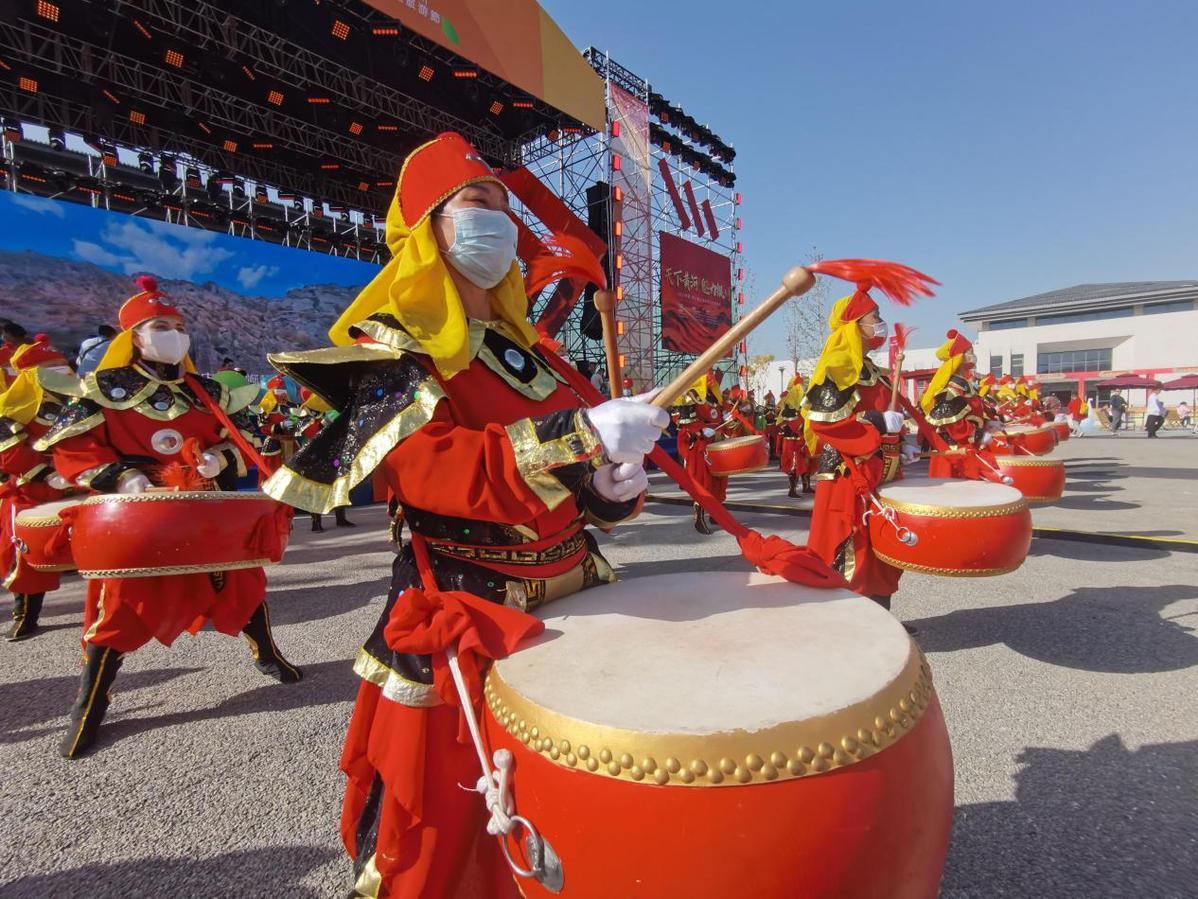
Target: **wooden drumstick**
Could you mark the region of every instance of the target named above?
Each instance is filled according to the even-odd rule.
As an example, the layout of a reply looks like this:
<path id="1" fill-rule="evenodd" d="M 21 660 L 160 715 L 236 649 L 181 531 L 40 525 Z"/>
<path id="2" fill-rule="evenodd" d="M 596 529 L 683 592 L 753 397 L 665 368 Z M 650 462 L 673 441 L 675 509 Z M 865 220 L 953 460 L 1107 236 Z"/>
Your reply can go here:
<path id="1" fill-rule="evenodd" d="M 622 397 L 622 376 L 617 343 L 615 308 L 615 295 L 609 290 L 596 290 L 593 296 L 594 307 L 600 316 L 609 378 L 610 398 Z"/>
<path id="2" fill-rule="evenodd" d="M 895 357 L 895 365 L 891 375 L 892 382 L 891 389 L 891 396 L 889 408 L 892 411 L 897 410 L 899 386 L 901 379 L 901 371 L 904 358 L 904 353 L 900 350 Z"/>
<path id="3" fill-rule="evenodd" d="M 733 326 L 690 364 L 684 371 L 658 393 L 651 404 L 661 408 L 667 408 L 684 393 L 699 376 L 708 372 L 731 348 L 742 340 L 785 302 L 810 290 L 815 282 L 815 274 L 801 266 L 797 266 L 786 273 L 779 288 L 757 307 Z"/>

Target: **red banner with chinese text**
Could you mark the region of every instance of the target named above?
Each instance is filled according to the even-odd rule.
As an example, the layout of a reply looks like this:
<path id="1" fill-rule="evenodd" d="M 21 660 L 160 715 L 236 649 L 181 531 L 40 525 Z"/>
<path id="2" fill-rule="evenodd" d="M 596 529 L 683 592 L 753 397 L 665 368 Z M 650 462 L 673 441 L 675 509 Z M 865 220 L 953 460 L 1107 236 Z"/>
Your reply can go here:
<path id="1" fill-rule="evenodd" d="M 698 354 L 706 349 L 731 326 L 731 267 L 730 258 L 670 234 L 660 231 L 661 299 L 661 345 L 665 349 L 677 352 Z"/>

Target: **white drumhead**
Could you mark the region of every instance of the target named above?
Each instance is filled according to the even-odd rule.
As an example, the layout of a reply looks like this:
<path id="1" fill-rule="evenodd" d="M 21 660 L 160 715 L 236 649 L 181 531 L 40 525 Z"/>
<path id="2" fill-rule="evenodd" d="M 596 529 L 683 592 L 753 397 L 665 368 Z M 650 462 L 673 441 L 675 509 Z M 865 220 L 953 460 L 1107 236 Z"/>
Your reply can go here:
<path id="1" fill-rule="evenodd" d="M 81 496 L 75 498 L 59 500 L 31 507 L 17 513 L 16 519 L 19 523 L 26 520 L 56 517 L 62 509 L 78 505 L 82 500 Z"/>
<path id="2" fill-rule="evenodd" d="M 873 602 L 846 590 L 806 588 L 760 573 L 710 572 L 645 577 L 597 588 L 552 603 L 538 611 L 547 629 L 536 641 L 495 664 L 495 673 L 517 693 L 544 709 L 595 725 L 649 734 L 706 735 L 756 731 L 831 714 L 868 700 L 897 679 L 917 651 L 899 622 Z"/>
<path id="3" fill-rule="evenodd" d="M 1018 424 L 1014 425 L 1007 425 L 1002 429 L 1009 434 L 1026 434 L 1046 430 L 1045 426 L 1030 425 L 1024 424 Z"/>
<path id="4" fill-rule="evenodd" d="M 971 508 L 1001 505 L 1019 501 L 1023 496 L 1016 488 L 1002 484 L 985 481 L 954 479 L 916 478 L 905 479 L 887 484 L 877 490 L 880 496 L 900 503 L 911 504 Z"/>

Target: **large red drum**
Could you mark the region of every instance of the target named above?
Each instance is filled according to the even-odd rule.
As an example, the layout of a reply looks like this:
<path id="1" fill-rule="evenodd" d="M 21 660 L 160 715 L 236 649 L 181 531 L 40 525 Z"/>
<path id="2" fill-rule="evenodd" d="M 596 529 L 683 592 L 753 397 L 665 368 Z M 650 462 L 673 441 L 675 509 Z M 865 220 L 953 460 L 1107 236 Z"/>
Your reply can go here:
<path id="1" fill-rule="evenodd" d="M 1035 455 L 1044 455 L 1050 453 L 1057 445 L 1057 433 L 1052 425 L 1033 426 L 1029 425 L 1008 425 L 1004 429 L 1011 443 Z M 1016 449 L 1016 455 L 1020 450 Z"/>
<path id="2" fill-rule="evenodd" d="M 1026 500 L 1031 503 L 1047 503 L 1055 501 L 1062 496 L 1066 481 L 1066 470 L 1062 460 L 1027 456 L 996 456 L 997 466 L 1004 475 L 1012 478 L 1012 485 L 1021 492 Z"/>
<path id="3" fill-rule="evenodd" d="M 485 732 L 492 749 L 511 750 L 515 812 L 533 824 L 550 849 L 544 872 L 519 882 L 526 897 L 685 899 L 840 897 L 844 899 L 929 899 L 937 895 L 947 849 L 953 811 L 953 767 L 949 740 L 927 662 L 896 620 L 875 604 L 847 591 L 804 588 L 758 573 L 714 572 L 641 578 L 564 599 L 539 610 L 548 628 L 539 640 L 493 666 L 485 683 Z M 522 855 L 528 841 L 511 839 L 512 854 Z"/>
<path id="4" fill-rule="evenodd" d="M 1071 428 L 1069 422 L 1064 420 L 1056 420 L 1051 425 L 1057 437 L 1058 442 L 1063 442 L 1069 439 L 1071 435 Z"/>
<path id="5" fill-rule="evenodd" d="M 151 490 L 141 494 L 107 494 L 90 497 L 68 513 L 73 525 L 72 547 L 79 572 L 85 578 L 130 578 L 223 571 L 271 565 L 280 561 L 288 540 L 292 510 L 260 492 L 188 491 Z"/>
<path id="6" fill-rule="evenodd" d="M 1032 523 L 1027 501 L 1015 487 L 984 481 L 925 478 L 912 478 L 882 486 L 877 493 L 886 513 L 871 513 L 869 522 L 872 551 L 879 559 L 903 570 L 942 576 L 995 576 L 1018 569 L 1026 557 L 1032 536 Z"/>
<path id="7" fill-rule="evenodd" d="M 77 568 L 72 555 L 70 539 L 70 527 L 60 514 L 65 510 L 75 507 L 82 501 L 82 496 L 42 504 L 25 509 L 15 514 L 14 533 L 17 549 L 24 558 L 24 563 L 36 571 L 47 572 L 73 571 Z"/>
<path id="8" fill-rule="evenodd" d="M 770 462 L 764 435 L 751 435 L 713 442 L 705 450 L 711 472 L 714 476 L 725 477 L 730 475 L 755 471 L 766 468 Z"/>

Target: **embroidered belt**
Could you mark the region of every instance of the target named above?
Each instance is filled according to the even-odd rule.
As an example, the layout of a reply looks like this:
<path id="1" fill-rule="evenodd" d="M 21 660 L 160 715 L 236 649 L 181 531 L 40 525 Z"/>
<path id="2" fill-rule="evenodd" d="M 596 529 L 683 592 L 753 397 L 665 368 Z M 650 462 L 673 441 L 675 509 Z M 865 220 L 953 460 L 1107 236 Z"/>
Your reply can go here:
<path id="1" fill-rule="evenodd" d="M 584 535 L 580 532 L 542 550 L 531 550 L 513 547 L 477 546 L 441 542 L 433 540 L 427 541 L 430 549 L 440 554 L 459 559 L 486 564 L 541 566 L 552 564 L 574 557 L 583 551 L 586 545 Z"/>

